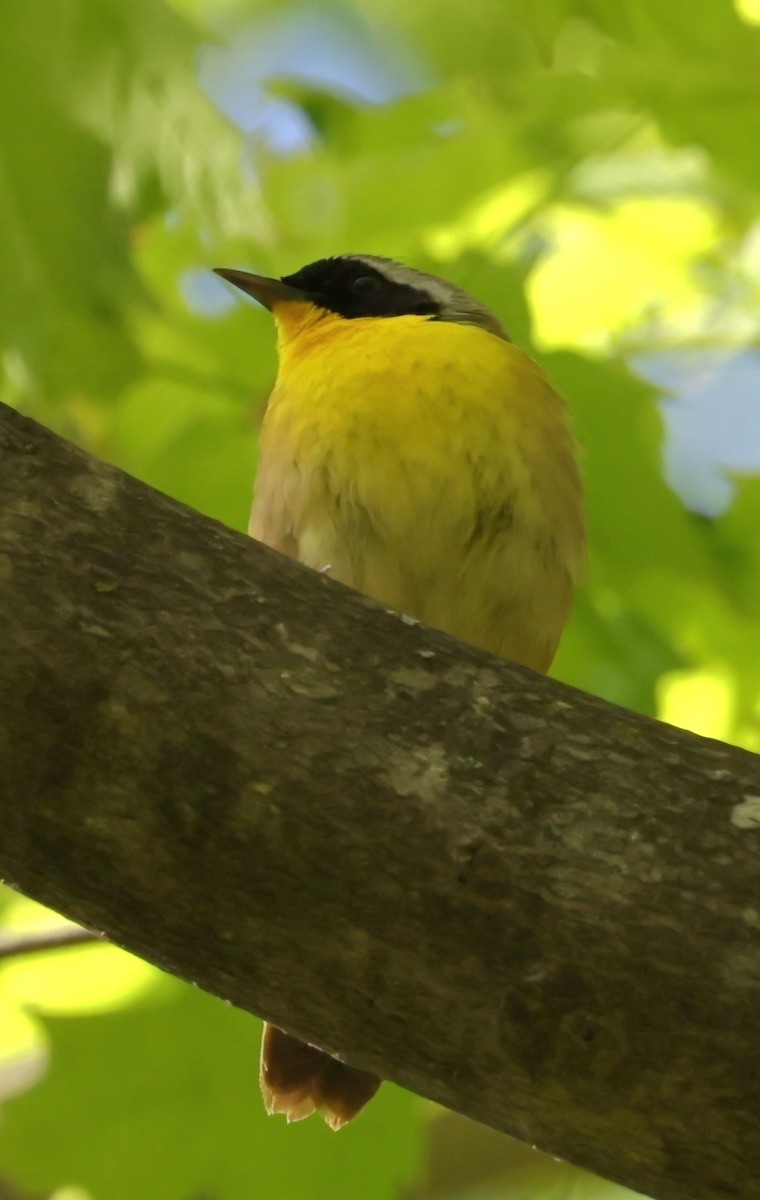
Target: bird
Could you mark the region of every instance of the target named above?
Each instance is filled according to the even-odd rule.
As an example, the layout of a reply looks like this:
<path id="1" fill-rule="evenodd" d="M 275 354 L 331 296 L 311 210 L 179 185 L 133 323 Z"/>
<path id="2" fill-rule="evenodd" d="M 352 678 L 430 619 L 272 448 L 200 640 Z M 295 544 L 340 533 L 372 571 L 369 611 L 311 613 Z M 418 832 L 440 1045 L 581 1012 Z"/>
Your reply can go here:
<path id="1" fill-rule="evenodd" d="M 584 496 L 577 451 L 565 404 L 537 363 L 513 343 L 497 315 L 455 283 L 387 258 L 368 254 L 344 254 L 318 260 L 289 275 L 273 278 L 234 268 L 216 268 L 216 273 L 271 311 L 277 330 L 279 369 L 264 415 L 249 532 L 252 537 L 404 614 L 490 653 L 543 673 L 550 668 L 585 562 Z M 350 1121 L 376 1093 L 380 1080 L 267 1023 L 262 1038 L 260 1081 L 266 1109 L 295 1121 L 318 1111 L 334 1130 Z"/>

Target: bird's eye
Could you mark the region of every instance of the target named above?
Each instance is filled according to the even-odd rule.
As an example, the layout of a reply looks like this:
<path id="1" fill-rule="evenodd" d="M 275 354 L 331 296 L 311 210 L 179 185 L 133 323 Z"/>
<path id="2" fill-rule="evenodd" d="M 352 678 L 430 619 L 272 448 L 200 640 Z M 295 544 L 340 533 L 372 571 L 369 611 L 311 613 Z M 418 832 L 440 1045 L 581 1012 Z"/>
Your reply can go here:
<path id="1" fill-rule="evenodd" d="M 375 277 L 369 276 L 360 276 L 351 282 L 351 292 L 355 295 L 363 298 L 367 298 L 376 295 L 379 291 L 382 285 L 380 280 Z"/>

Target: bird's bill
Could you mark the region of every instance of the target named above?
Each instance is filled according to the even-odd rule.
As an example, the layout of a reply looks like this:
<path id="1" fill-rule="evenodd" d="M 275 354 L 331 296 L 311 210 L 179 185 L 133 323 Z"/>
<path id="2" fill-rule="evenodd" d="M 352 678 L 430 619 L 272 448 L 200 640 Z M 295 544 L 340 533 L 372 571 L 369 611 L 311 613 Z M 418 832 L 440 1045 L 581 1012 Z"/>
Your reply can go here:
<path id="1" fill-rule="evenodd" d="M 216 268 L 215 273 L 238 288 L 270 310 L 279 302 L 292 301 L 302 301 L 306 299 L 305 293 L 275 278 L 266 277 L 236 269 Z"/>

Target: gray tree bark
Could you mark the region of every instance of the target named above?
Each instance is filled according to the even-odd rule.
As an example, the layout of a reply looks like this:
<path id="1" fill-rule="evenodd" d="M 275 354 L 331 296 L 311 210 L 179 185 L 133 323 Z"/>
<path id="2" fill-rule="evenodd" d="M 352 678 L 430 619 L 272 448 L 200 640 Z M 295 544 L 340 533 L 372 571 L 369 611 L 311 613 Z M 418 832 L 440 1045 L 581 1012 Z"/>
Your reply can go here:
<path id="1" fill-rule="evenodd" d="M 0 420 L 0 873 L 8 883 L 165 968 L 367 1069 L 660 1200 L 713 1200 L 760 1195 L 760 758 L 628 712 L 458 644 L 305 570 L 100 463 L 7 409 Z"/>

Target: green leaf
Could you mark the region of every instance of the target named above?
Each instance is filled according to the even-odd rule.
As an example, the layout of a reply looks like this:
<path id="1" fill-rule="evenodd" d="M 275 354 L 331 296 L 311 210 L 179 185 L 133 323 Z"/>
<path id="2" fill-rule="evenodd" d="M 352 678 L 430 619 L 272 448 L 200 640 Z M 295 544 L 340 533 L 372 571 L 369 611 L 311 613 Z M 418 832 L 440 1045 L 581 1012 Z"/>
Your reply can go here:
<path id="1" fill-rule="evenodd" d="M 140 297 L 136 272 L 131 263 L 126 222 L 108 200 L 109 156 L 93 135 L 76 126 L 66 110 L 62 68 L 58 57 L 64 12 L 62 3 L 31 1 L 9 6 L 4 15 L 0 59 L 0 223 L 3 229 L 4 264 L 0 279 L 0 349 L 3 353 L 12 396 L 44 393 L 48 401 L 76 388 L 99 393 L 114 392 L 137 375 L 140 355 L 123 322 L 124 309 Z"/>
<path id="2" fill-rule="evenodd" d="M 705 521 L 703 527 L 704 537 L 714 557 L 715 564 L 719 571 L 722 584 L 744 618 L 756 618 L 760 610 L 760 497 L 760 476 L 753 478 L 736 478 L 736 495 L 725 515 L 713 522 Z"/>
<path id="3" fill-rule="evenodd" d="M 166 987 L 162 1003 L 145 1004 L 104 1016 L 46 1020 L 51 1055 L 49 1072 L 38 1087 L 6 1105 L 0 1147 L 0 1170 L 30 1189 L 51 1189 L 64 1183 L 84 1186 L 96 1200 L 183 1200 L 207 1194 L 217 1200 L 249 1200 L 253 1196 L 275 1196 L 280 1200 L 306 1200 L 310 1197 L 362 1195 L 363 1200 L 392 1200 L 416 1168 L 420 1149 L 418 1103 L 412 1096 L 386 1084 L 368 1110 L 338 1137 L 316 1118 L 288 1128 L 282 1119 L 265 1116 L 257 1084 L 260 1022 L 198 991 L 177 983 Z"/>

